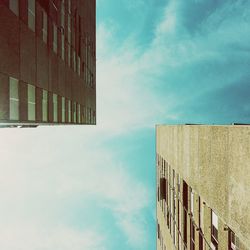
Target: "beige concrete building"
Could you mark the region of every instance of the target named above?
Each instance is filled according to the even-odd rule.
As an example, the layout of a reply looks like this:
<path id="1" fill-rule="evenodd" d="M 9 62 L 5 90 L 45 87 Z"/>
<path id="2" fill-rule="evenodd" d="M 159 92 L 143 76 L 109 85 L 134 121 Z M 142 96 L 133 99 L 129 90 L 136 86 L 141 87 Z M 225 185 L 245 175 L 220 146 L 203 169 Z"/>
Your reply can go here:
<path id="1" fill-rule="evenodd" d="M 197 125 L 184 125 L 170 126 L 158 125 L 156 129 L 157 179 L 157 250 L 189 249 L 194 250 L 243 250 L 250 249 L 250 126 L 244 125 L 213 126 Z"/>

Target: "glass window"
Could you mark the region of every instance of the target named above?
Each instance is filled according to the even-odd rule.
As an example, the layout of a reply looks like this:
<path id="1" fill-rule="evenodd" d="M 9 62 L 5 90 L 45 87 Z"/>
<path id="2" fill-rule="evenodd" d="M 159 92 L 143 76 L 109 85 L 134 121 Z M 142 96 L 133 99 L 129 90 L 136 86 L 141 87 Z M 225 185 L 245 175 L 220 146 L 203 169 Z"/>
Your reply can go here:
<path id="1" fill-rule="evenodd" d="M 74 102 L 73 105 L 73 120 L 74 118 L 73 122 L 76 123 L 76 102 Z"/>
<path id="2" fill-rule="evenodd" d="M 28 0 L 28 26 L 31 30 L 35 31 L 35 0 Z"/>
<path id="3" fill-rule="evenodd" d="M 217 230 L 218 228 L 218 217 L 214 212 L 213 210 L 212 213 L 212 224 Z"/>
<path id="4" fill-rule="evenodd" d="M 65 37 L 64 39 L 64 35 L 62 32 L 61 41 L 61 54 L 62 52 L 61 56 L 63 61 L 65 58 L 65 50 L 64 45 L 65 47 L 64 41 Z"/>
<path id="5" fill-rule="evenodd" d="M 68 12 L 71 13 L 71 0 L 68 0 Z"/>
<path id="6" fill-rule="evenodd" d="M 53 23 L 53 50 L 56 54 L 57 52 L 57 25 L 56 27 L 55 23 Z"/>
<path id="7" fill-rule="evenodd" d="M 71 64 L 71 48 L 69 44 L 68 45 L 68 65 L 70 68 Z"/>
<path id="8" fill-rule="evenodd" d="M 64 0 L 62 0 L 61 5 L 61 25 L 64 29 L 64 25 L 65 19 L 64 20 L 65 14 L 65 9 Z"/>
<path id="9" fill-rule="evenodd" d="M 48 24 L 47 17 L 47 13 L 43 10 L 42 14 L 43 12 L 43 24 L 42 28 L 43 40 L 46 44 L 47 42 L 47 28 Z"/>
<path id="10" fill-rule="evenodd" d="M 68 100 L 68 121 L 70 124 L 71 120 L 71 102 L 72 101 Z"/>
<path id="11" fill-rule="evenodd" d="M 89 108 L 89 125 L 91 122 L 91 115 L 92 111 L 91 113 L 91 108 Z"/>
<path id="12" fill-rule="evenodd" d="M 64 124 L 65 120 L 65 97 L 63 97 L 61 98 L 62 104 L 62 121 Z"/>
<path id="13" fill-rule="evenodd" d="M 229 228 L 228 229 L 228 244 L 229 250 L 238 250 L 240 249 L 240 245 L 238 237 L 237 237 L 233 231 Z"/>
<path id="14" fill-rule="evenodd" d="M 49 121 L 48 120 L 48 92 L 45 90 L 43 90 L 42 103 L 42 120 L 45 122 Z"/>
<path id="15" fill-rule="evenodd" d="M 94 117 L 93 115 L 94 119 L 94 124 L 96 124 L 96 114 L 94 110 Z"/>
<path id="16" fill-rule="evenodd" d="M 76 54 L 74 49 L 73 51 L 73 68 L 75 72 L 76 70 Z"/>
<path id="17" fill-rule="evenodd" d="M 79 103 L 78 106 L 78 123 L 81 123 L 81 107 Z"/>
<path id="18" fill-rule="evenodd" d="M 194 193 L 191 191 L 190 195 L 191 195 L 190 199 L 191 197 L 190 204 L 191 214 L 194 215 Z"/>
<path id="19" fill-rule="evenodd" d="M 9 0 L 9 6 L 10 10 L 18 16 L 19 16 L 19 0 Z"/>
<path id="20" fill-rule="evenodd" d="M 55 94 L 53 94 L 53 121 L 56 122 L 58 121 L 58 110 L 57 95 Z"/>
<path id="21" fill-rule="evenodd" d="M 218 218 L 216 214 L 215 214 L 213 210 L 211 210 L 211 218 L 212 216 L 211 221 L 212 222 L 211 229 L 211 245 L 212 249 L 217 250 L 218 248 Z"/>
<path id="22" fill-rule="evenodd" d="M 19 99 L 18 84 L 18 80 L 14 78 L 10 77 L 9 80 L 9 90 L 10 106 L 9 117 L 10 115 L 10 120 L 19 120 Z"/>
<path id="23" fill-rule="evenodd" d="M 78 56 L 77 59 L 77 70 L 79 77 L 80 75 L 80 66 L 81 68 L 80 56 Z"/>
<path id="24" fill-rule="evenodd" d="M 36 118 L 35 113 L 36 113 L 35 110 L 36 101 L 35 92 L 35 86 L 28 84 L 28 120 L 31 121 L 35 121 Z"/>
<path id="25" fill-rule="evenodd" d="M 71 18 L 69 13 L 68 16 L 68 43 L 71 44 Z"/>

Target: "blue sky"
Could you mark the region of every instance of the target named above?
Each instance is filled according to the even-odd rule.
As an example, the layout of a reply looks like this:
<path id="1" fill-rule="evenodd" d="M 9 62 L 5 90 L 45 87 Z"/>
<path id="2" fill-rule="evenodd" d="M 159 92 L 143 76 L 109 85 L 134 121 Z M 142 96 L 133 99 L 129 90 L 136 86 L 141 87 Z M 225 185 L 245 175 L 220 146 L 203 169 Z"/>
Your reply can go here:
<path id="1" fill-rule="evenodd" d="M 199 123 L 221 124 L 236 122 L 249 122 L 250 112 L 250 73 L 249 69 L 250 57 L 250 1 L 187 0 L 183 1 L 165 0 L 97 0 L 97 126 L 38 127 L 37 129 L 0 129 L 0 146 L 1 160 L 0 191 L 1 203 L 0 248 L 11 250 L 73 250 L 146 250 L 155 249 L 155 137 L 154 124 Z"/>

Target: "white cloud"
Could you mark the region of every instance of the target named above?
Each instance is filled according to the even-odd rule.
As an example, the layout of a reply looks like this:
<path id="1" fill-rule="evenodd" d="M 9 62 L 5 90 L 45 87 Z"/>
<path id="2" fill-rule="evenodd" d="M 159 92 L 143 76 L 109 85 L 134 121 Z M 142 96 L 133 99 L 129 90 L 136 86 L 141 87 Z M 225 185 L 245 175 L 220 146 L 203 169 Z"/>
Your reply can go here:
<path id="1" fill-rule="evenodd" d="M 136 214 L 138 215 L 134 217 L 130 216 L 122 216 L 124 217 L 118 219 L 118 223 L 121 228 L 127 236 L 129 244 L 135 246 L 137 249 L 145 249 L 145 246 L 147 246 L 147 234 L 145 230 L 146 225 L 147 226 L 145 222 L 141 221 L 140 220 L 140 214 Z M 140 221 L 140 223 L 137 222 Z"/>
<path id="2" fill-rule="evenodd" d="M 96 211 L 101 210 L 105 207 L 114 217 L 113 222 L 108 223 L 111 228 L 118 227 L 132 246 L 145 246 L 143 240 L 146 233 L 143 220 L 137 220 L 137 215 L 142 213 L 143 209 L 147 208 L 152 197 L 149 196 L 150 190 L 126 170 L 126 166 L 117 159 L 115 153 L 102 146 L 92 145 L 90 141 L 97 140 L 98 135 L 84 131 L 80 127 L 72 129 L 64 128 L 53 128 L 53 136 L 50 132 L 52 128 L 38 128 L 34 130 L 16 129 L 5 129 L 0 131 L 0 135 L 3 140 L 0 145 L 0 151 L 2 163 L 0 169 L 0 194 L 2 204 L 0 208 L 1 219 L 0 232 L 6 231 L 6 237 L 0 241 L 0 249 L 16 250 L 18 245 L 22 249 L 31 250 L 46 249 L 50 250 L 61 249 L 73 249 L 69 245 L 75 244 L 74 249 L 104 249 L 109 237 L 100 229 L 104 226 L 101 221 L 93 228 L 86 229 L 84 221 L 79 221 L 77 227 L 84 228 L 80 230 L 67 224 L 71 213 L 66 207 L 71 206 L 71 210 L 82 210 L 82 218 L 95 218 L 96 214 L 91 212 L 91 207 Z M 143 239 L 138 236 L 135 240 L 132 232 L 140 229 Z M 95 242 L 96 246 L 89 243 L 93 240 L 91 235 L 97 235 L 102 235 Z M 60 149 L 56 150 L 62 134 L 66 134 L 60 145 Z M 71 138 L 75 138 L 73 142 L 73 151 L 70 142 Z M 46 136 L 50 135 L 50 144 Z M 124 222 L 124 218 L 128 218 L 128 222 Z M 63 241 L 58 241 L 63 235 Z M 65 136 L 68 131 L 70 135 Z"/>
<path id="3" fill-rule="evenodd" d="M 175 34 L 177 22 L 177 13 L 179 5 L 180 5 L 178 1 L 174 0 L 170 1 L 169 0 L 169 4 L 165 7 L 164 15 L 161 21 L 156 27 L 155 34 L 155 36 L 156 40 L 159 36 L 168 34 L 168 36 L 171 34 Z"/>
<path id="4" fill-rule="evenodd" d="M 103 235 L 99 232 L 89 230 L 81 231 L 72 229 L 68 227 L 59 226 L 55 227 L 44 227 L 43 225 L 39 225 L 35 223 L 31 223 L 26 221 L 21 221 L 19 224 L 17 223 L 5 225 L 0 227 L 0 249 L 17 250 L 51 250 L 49 249 L 58 250 L 106 250 L 104 243 Z"/>
<path id="5" fill-rule="evenodd" d="M 146 127 L 154 127 L 155 123 L 165 117 L 171 106 L 171 99 L 164 98 L 164 107 L 163 104 L 163 99 L 155 94 L 154 83 L 155 85 L 154 75 L 157 70 L 157 63 L 152 53 L 150 58 L 145 55 L 142 57 L 139 50 L 135 46 L 133 39 L 127 39 L 125 43 L 121 45 L 118 50 L 112 52 L 112 45 L 115 34 L 110 34 L 110 29 L 101 23 L 97 31 L 97 37 L 103 37 L 96 42 L 100 49 L 102 47 L 98 43 L 102 44 L 106 44 L 104 49 L 98 52 L 99 54 L 97 65 L 97 120 L 99 129 L 113 133 L 121 133 L 128 132 L 135 129 Z M 173 116 L 170 111 L 167 116 L 171 119 Z M 105 38 L 102 34 L 109 34 L 105 42 Z M 109 51 L 109 57 L 104 56 Z"/>
<path id="6" fill-rule="evenodd" d="M 185 2 L 181 3 L 175 0 L 170 0 L 165 8 L 164 16 L 155 28 L 155 36 L 148 49 L 141 53 L 141 48 L 137 46 L 135 39 L 132 35 L 117 47 L 116 40 L 116 28 L 109 29 L 114 25 L 100 23 L 97 32 L 98 59 L 97 64 L 97 118 L 100 131 L 116 134 L 144 127 L 152 127 L 157 123 L 168 120 L 175 120 L 179 118 L 178 114 L 172 111 L 175 106 L 183 104 L 191 98 L 180 94 L 182 90 L 187 88 L 185 83 L 202 86 L 202 88 L 197 88 L 192 95 L 193 99 L 201 94 L 214 88 L 221 88 L 223 84 L 230 84 L 234 78 L 237 81 L 242 73 L 235 70 L 233 74 L 221 75 L 212 73 L 205 78 L 202 72 L 198 74 L 193 73 L 191 78 L 189 73 L 186 79 L 182 72 L 193 66 L 198 68 L 202 63 L 207 62 L 222 64 L 228 62 L 231 54 L 231 62 L 233 59 L 233 53 L 240 53 L 226 47 L 233 43 L 237 43 L 242 39 L 248 42 L 247 35 L 250 28 L 246 21 L 249 14 L 245 9 L 243 17 L 239 14 L 243 9 L 242 3 L 226 4 L 219 8 L 199 25 L 200 32 L 192 34 L 184 24 L 181 16 Z M 171 91 L 172 87 L 168 88 L 170 91 L 166 91 L 164 97 L 158 88 L 166 89 L 167 86 L 175 86 L 176 80 L 179 85 L 183 82 L 183 87 L 178 91 Z M 166 76 L 171 76 L 173 70 L 181 72 L 172 81 Z M 240 24 L 241 32 L 236 28 Z"/>

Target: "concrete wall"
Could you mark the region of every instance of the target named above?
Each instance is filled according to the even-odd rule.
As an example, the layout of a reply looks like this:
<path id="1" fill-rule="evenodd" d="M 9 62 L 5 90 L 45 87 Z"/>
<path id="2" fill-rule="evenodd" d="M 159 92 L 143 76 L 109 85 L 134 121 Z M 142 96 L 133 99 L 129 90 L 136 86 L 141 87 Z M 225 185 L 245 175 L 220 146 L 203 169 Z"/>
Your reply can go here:
<path id="1" fill-rule="evenodd" d="M 213 209 L 220 219 L 219 226 L 220 230 L 219 237 L 222 246 L 226 246 L 226 234 L 224 230 L 224 225 L 229 226 L 240 239 L 242 249 L 246 249 L 250 244 L 250 215 L 249 211 L 250 203 L 250 126 L 204 126 L 181 125 L 177 126 L 157 126 L 156 141 L 157 139 L 157 153 L 167 160 L 170 164 L 205 202 L 207 207 Z M 205 234 L 209 237 L 209 229 L 205 229 Z M 220 249 L 226 249 L 221 246 Z"/>

